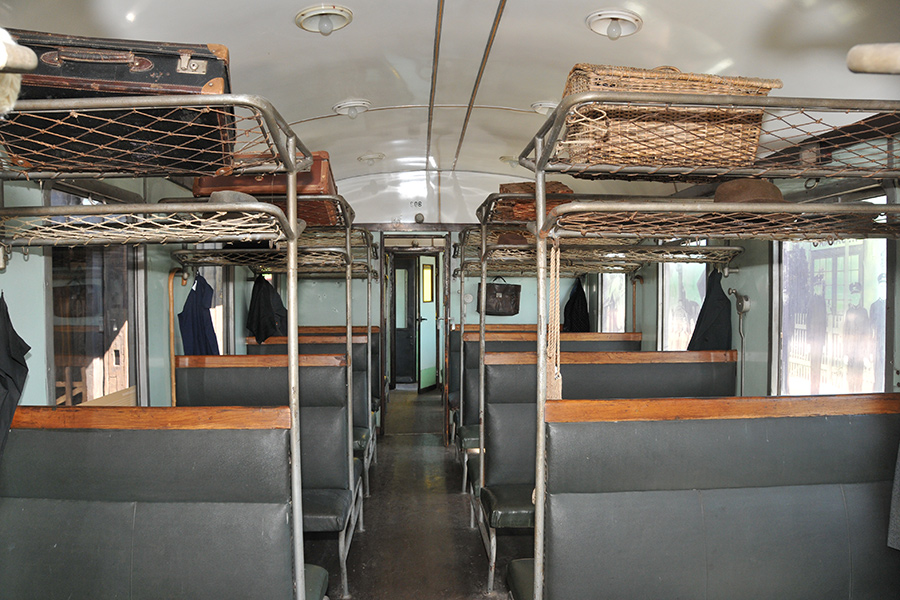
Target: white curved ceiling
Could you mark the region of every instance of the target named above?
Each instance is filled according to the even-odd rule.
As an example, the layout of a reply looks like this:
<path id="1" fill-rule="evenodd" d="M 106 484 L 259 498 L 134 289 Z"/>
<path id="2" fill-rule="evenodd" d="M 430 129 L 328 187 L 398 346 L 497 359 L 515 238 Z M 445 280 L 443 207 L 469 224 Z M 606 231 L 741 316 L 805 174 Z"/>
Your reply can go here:
<path id="1" fill-rule="evenodd" d="M 0 4 L 0 26 L 78 35 L 227 45 L 231 52 L 232 91 L 269 98 L 309 148 L 329 151 L 340 190 L 357 209 L 358 221 L 405 222 L 421 211 L 429 222 L 474 221 L 474 207 L 500 183 L 531 176 L 524 168 L 500 162 L 501 155 L 518 155 L 545 118 L 531 111 L 532 102 L 560 99 L 570 67 L 581 62 L 641 67 L 673 65 L 685 71 L 781 79 L 785 86 L 772 95 L 819 97 L 900 99 L 900 76 L 850 74 L 845 66 L 846 53 L 855 43 L 900 42 L 900 10 L 896 0 L 721 0 L 628 0 L 618 5 L 641 14 L 644 23 L 640 33 L 614 42 L 587 29 L 585 16 L 605 6 L 583 0 L 453 0 L 346 0 L 353 13 L 352 24 L 326 37 L 296 28 L 293 16 L 314 2 L 287 3 L 282 0 L 56 0 L 6 0 Z M 348 98 L 368 98 L 373 109 L 353 120 L 333 113 L 332 106 Z M 619 193 L 621 184 L 594 182 L 592 190 Z M 386 157 L 370 165 L 357 158 L 370 151 Z"/>

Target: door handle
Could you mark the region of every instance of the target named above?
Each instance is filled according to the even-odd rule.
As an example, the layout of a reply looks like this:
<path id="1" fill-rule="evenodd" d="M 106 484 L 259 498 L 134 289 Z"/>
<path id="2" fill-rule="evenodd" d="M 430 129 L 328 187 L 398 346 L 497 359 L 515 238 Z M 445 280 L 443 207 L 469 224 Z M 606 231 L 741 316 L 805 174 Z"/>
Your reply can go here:
<path id="1" fill-rule="evenodd" d="M 424 321 L 427 321 L 427 318 L 421 316 L 416 319 L 416 320 L 419 324 L 420 323 Z"/>

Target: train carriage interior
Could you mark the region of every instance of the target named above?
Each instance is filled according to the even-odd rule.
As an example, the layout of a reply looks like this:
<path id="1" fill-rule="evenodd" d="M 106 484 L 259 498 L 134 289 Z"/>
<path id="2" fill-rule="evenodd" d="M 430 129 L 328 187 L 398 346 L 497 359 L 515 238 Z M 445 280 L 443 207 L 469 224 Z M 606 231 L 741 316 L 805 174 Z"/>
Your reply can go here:
<path id="1" fill-rule="evenodd" d="M 895 0 L 635 1 L 597 5 L 585 1 L 353 0 L 343 4 L 175 0 L 10 0 L 0 3 L 0 599 L 417 599 L 468 600 L 897 598 L 900 594 L 900 319 L 900 9 Z"/>

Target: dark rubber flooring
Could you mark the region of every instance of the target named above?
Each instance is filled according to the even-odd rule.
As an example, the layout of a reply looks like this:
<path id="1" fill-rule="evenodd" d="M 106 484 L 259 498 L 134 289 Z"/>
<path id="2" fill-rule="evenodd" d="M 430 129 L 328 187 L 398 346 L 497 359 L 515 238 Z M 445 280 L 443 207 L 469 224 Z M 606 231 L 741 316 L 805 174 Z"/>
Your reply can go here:
<path id="1" fill-rule="evenodd" d="M 348 559 L 350 596 L 357 600 L 465 600 L 487 598 L 505 599 L 507 595 L 504 580 L 506 564 L 511 559 L 533 554 L 531 531 L 525 535 L 500 535 L 498 546 L 498 570 L 494 592 L 489 595 L 484 593 L 487 576 L 487 558 L 478 529 L 469 529 L 469 504 L 466 496 L 460 493 L 461 469 L 453 449 L 444 447 L 441 435 L 442 417 L 440 395 L 435 393 L 417 395 L 414 391 L 392 390 L 385 420 L 385 434 L 378 439 L 377 462 L 370 470 L 371 494 L 364 504 L 365 531 L 354 535 Z M 305 542 L 305 561 L 326 567 L 330 574 L 329 597 L 333 600 L 341 598 L 336 538 L 310 539 Z"/>

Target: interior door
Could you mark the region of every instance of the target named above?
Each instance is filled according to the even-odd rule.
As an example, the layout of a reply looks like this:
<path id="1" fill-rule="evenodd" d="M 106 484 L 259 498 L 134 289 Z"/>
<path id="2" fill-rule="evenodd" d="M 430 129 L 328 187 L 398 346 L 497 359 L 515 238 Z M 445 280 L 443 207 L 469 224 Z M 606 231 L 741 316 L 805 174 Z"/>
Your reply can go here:
<path id="1" fill-rule="evenodd" d="M 421 291 L 417 296 L 419 315 L 418 319 L 419 359 L 418 381 L 420 390 L 431 389 L 437 385 L 437 375 L 438 357 L 437 346 L 438 338 L 437 334 L 439 297 L 437 282 L 439 281 L 438 275 L 437 260 L 435 256 L 420 256 L 418 262 L 419 287 Z"/>
<path id="2" fill-rule="evenodd" d="M 413 383 L 417 382 L 418 368 L 417 336 L 418 312 L 419 304 L 417 300 L 417 262 L 416 257 L 395 256 L 394 263 L 394 322 L 394 383 Z"/>

